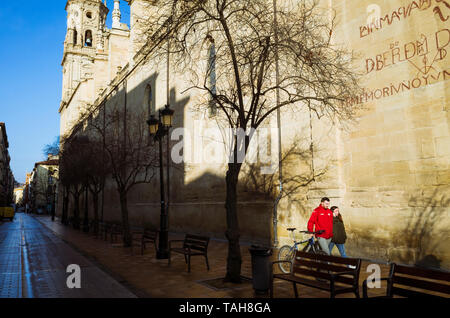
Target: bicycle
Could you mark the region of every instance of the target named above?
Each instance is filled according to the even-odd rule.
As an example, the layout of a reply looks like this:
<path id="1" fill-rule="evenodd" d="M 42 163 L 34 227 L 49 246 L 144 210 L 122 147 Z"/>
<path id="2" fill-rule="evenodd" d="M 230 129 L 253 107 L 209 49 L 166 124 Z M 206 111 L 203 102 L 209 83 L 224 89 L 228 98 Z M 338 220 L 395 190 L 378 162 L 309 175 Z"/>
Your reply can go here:
<path id="1" fill-rule="evenodd" d="M 293 245 L 285 245 L 280 248 L 278 255 L 278 260 L 283 261 L 291 261 L 291 265 L 296 252 L 299 250 L 298 246 L 307 243 L 303 248 L 302 251 L 311 253 L 325 255 L 329 255 L 321 249 L 319 245 L 317 240 L 312 237 L 306 240 L 298 242 L 296 241 L 294 232 L 297 228 L 289 228 L 287 229 L 292 235 L 292 239 L 294 243 Z M 282 272 L 286 274 L 291 272 L 291 266 L 287 263 L 279 263 L 279 267 Z M 316 232 L 302 231 L 298 231 L 301 233 L 310 234 L 314 235 L 324 233 L 324 229 Z"/>

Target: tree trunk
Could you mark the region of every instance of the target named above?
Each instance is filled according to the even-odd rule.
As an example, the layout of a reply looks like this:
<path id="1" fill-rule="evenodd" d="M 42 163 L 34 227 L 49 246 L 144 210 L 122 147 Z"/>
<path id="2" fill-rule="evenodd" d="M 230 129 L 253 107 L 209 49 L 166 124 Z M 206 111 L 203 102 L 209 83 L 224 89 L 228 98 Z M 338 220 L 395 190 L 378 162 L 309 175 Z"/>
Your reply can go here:
<path id="1" fill-rule="evenodd" d="M 99 197 L 98 193 L 94 192 L 91 192 L 93 198 L 94 212 L 94 233 L 97 234 L 98 232 L 99 214 Z"/>
<path id="2" fill-rule="evenodd" d="M 73 228 L 78 230 L 80 228 L 79 211 L 80 213 L 79 204 L 79 194 L 78 192 L 75 196 L 74 194 L 74 212 L 73 210 L 74 217 L 73 224 Z"/>
<path id="3" fill-rule="evenodd" d="M 132 243 L 132 239 L 131 236 L 129 223 L 128 216 L 127 194 L 127 193 L 128 192 L 122 191 L 120 193 L 120 198 L 121 210 L 122 218 L 123 236 L 123 240 L 125 247 L 130 247 Z"/>
<path id="4" fill-rule="evenodd" d="M 230 163 L 226 176 L 226 202 L 225 204 L 227 220 L 227 230 L 225 234 L 229 242 L 228 247 L 227 270 L 225 281 L 236 283 L 241 283 L 241 269 L 242 259 L 239 242 L 240 234 L 237 209 L 237 191 L 238 177 L 240 170 L 241 164 L 237 163 Z"/>
<path id="5" fill-rule="evenodd" d="M 63 198 L 63 207 L 61 219 L 62 224 L 67 225 L 68 212 L 69 202 L 69 194 L 67 189 L 64 189 Z"/>
<path id="6" fill-rule="evenodd" d="M 83 232 L 89 232 L 89 217 L 88 204 L 89 206 L 88 197 L 88 190 L 87 186 L 85 190 L 84 201 L 84 213 L 83 228 Z"/>

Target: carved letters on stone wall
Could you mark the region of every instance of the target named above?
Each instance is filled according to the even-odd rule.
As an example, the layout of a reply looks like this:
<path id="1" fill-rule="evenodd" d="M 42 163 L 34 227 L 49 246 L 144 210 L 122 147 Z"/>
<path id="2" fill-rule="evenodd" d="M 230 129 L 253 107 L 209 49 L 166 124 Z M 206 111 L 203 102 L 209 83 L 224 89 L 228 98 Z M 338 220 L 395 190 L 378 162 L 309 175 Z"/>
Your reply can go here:
<path id="1" fill-rule="evenodd" d="M 376 88 L 365 88 L 363 93 L 359 96 L 355 96 L 347 99 L 346 104 L 362 104 L 371 101 L 389 97 L 407 91 L 434 84 L 434 83 L 450 79 L 450 70 L 448 60 L 450 57 L 450 29 L 442 27 L 436 30 L 433 34 L 419 34 L 415 39 L 403 41 L 399 40 L 389 44 L 386 49 L 371 56 L 365 58 L 362 65 L 367 77 L 386 70 L 390 70 L 400 64 L 407 62 L 411 68 L 413 75 L 408 75 L 396 81 L 392 81 L 392 76 L 388 77 L 385 86 Z M 399 12 L 404 12 L 403 18 L 407 18 L 412 15 L 415 9 L 426 10 L 434 6 L 432 4 L 440 4 L 444 7 L 448 7 L 450 12 L 450 5 L 444 0 L 422 0 L 410 2 L 408 6 L 396 10 L 397 14 L 391 16 L 400 17 Z M 364 39 L 364 37 L 391 24 L 397 20 L 386 18 L 390 15 L 386 15 L 385 18 L 379 19 L 375 28 L 368 25 L 360 28 L 360 38 Z M 436 15 L 437 10 L 433 10 L 434 14 Z M 444 10 L 438 10 L 441 14 Z"/>
<path id="2" fill-rule="evenodd" d="M 448 57 L 447 47 L 450 45 L 450 29 L 441 29 L 431 36 L 427 36 L 422 33 L 416 40 L 405 43 L 398 41 L 391 43 L 389 48 L 385 51 L 365 60 L 365 65 L 366 73 L 376 72 L 381 71 L 388 67 L 401 62 L 407 61 L 419 71 L 417 72 L 426 75 L 432 70 L 437 70 L 434 66 L 436 62 L 441 61 Z"/>
<path id="3" fill-rule="evenodd" d="M 446 0 L 416 0 L 409 2 L 407 6 L 402 6 L 393 11 L 375 19 L 370 23 L 363 25 L 359 27 L 360 38 L 363 38 L 372 34 L 388 26 L 392 25 L 409 18 L 419 12 L 428 10 L 432 8 L 434 14 L 443 22 L 449 21 L 450 15 L 450 3 Z"/>

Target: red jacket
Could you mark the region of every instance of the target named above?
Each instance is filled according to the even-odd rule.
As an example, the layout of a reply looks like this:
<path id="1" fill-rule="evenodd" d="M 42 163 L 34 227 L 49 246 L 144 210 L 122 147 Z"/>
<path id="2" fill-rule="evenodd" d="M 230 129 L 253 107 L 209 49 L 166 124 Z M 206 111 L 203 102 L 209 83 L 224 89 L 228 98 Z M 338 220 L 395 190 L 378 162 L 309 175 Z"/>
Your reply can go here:
<path id="1" fill-rule="evenodd" d="M 316 232 L 322 230 L 326 231 L 321 234 L 315 236 L 320 237 L 327 239 L 331 238 L 333 235 L 333 213 L 330 209 L 326 209 L 320 206 L 314 210 L 309 220 L 307 225 L 308 231 L 312 232 Z"/>

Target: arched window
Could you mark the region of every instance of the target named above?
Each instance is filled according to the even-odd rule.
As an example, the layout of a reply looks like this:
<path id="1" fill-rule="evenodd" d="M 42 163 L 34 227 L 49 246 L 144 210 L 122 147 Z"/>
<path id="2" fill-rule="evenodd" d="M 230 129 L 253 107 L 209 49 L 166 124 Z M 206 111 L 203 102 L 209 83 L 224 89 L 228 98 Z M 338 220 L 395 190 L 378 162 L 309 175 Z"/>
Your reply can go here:
<path id="1" fill-rule="evenodd" d="M 92 33 L 90 30 L 87 30 L 85 34 L 85 46 L 90 47 L 92 47 L 93 44 Z"/>
<path id="2" fill-rule="evenodd" d="M 145 93 L 143 101 L 144 103 L 144 109 L 147 109 L 148 113 L 148 117 L 149 116 L 153 113 L 154 113 L 153 96 L 152 88 L 150 84 L 148 84 L 145 89 Z"/>
<path id="3" fill-rule="evenodd" d="M 78 32 L 77 32 L 76 28 L 74 28 L 73 33 L 73 44 L 76 45 L 77 43 L 78 36 Z"/>
<path id="4" fill-rule="evenodd" d="M 216 80 L 216 51 L 215 42 L 212 36 L 208 35 L 207 38 L 209 40 L 208 57 L 208 66 L 209 84 L 209 88 L 210 92 L 214 97 L 217 93 Z M 213 115 L 216 113 L 216 104 L 214 99 L 211 95 L 210 104 L 210 114 Z"/>

